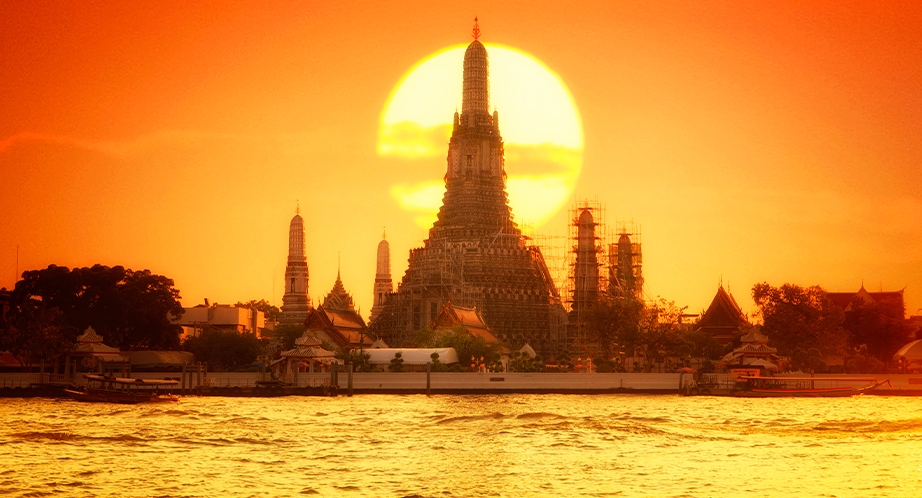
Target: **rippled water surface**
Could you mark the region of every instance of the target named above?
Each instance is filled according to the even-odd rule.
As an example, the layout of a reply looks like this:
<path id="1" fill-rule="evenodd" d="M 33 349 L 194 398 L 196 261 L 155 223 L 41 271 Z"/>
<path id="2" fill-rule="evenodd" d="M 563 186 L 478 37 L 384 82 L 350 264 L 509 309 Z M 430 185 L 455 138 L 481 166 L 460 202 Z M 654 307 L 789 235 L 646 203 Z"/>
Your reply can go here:
<path id="1" fill-rule="evenodd" d="M 188 397 L 171 404 L 124 406 L 41 399 L 0 399 L 0 494 L 19 496 L 416 496 L 449 497 L 474 496 L 788 496 L 922 496 L 922 398 L 868 396 L 839 399 L 748 399 L 668 396 L 596 395 L 383 396 L 246 398 Z"/>

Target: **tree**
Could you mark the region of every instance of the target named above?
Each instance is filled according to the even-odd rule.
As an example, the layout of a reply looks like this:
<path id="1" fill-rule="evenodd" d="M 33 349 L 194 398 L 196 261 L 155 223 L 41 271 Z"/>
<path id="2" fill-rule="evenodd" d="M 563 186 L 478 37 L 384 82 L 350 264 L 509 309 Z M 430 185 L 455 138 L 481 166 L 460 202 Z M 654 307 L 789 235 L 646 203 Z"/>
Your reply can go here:
<path id="1" fill-rule="evenodd" d="M 621 345 L 629 338 L 636 337 L 643 312 L 644 304 L 632 295 L 601 298 L 588 310 L 584 319 L 589 341 L 598 344 L 601 356 L 605 358 L 612 358 L 617 353 L 621 351 Z"/>
<path id="2" fill-rule="evenodd" d="M 369 362 L 371 355 L 368 353 L 360 349 L 353 349 L 347 346 L 334 349 L 334 357 L 346 364 L 350 363 L 354 371 L 365 372 L 372 371 L 373 367 Z"/>
<path id="3" fill-rule="evenodd" d="M 458 356 L 460 365 L 468 365 L 472 363 L 479 363 L 482 357 L 485 362 L 494 357 L 494 353 L 498 352 L 501 344 L 495 343 L 489 343 L 481 337 L 473 335 L 462 326 L 458 325 L 452 329 L 443 329 L 435 330 L 423 329 L 416 334 L 416 342 L 418 347 L 433 348 L 454 348 Z"/>
<path id="4" fill-rule="evenodd" d="M 394 358 L 390 359 L 389 371 L 394 372 L 403 372 L 404 366 L 404 360 L 402 357 L 402 352 L 396 351 Z"/>
<path id="5" fill-rule="evenodd" d="M 826 355 L 842 354 L 846 349 L 848 335 L 841 325 L 844 319 L 842 310 L 828 299 L 825 290 L 818 286 L 805 287 L 789 284 L 785 284 L 780 287 L 773 287 L 764 282 L 753 286 L 753 297 L 763 322 L 762 331 L 782 355 L 790 356 L 796 348 L 808 349 L 816 348 Z"/>
<path id="6" fill-rule="evenodd" d="M 183 344 L 184 349 L 193 353 L 197 362 L 207 362 L 210 368 L 227 371 L 235 371 L 253 364 L 261 352 L 262 348 L 261 342 L 253 332 L 239 333 L 235 331 L 225 331 L 214 328 L 206 328 L 199 336 L 188 338 Z"/>
<path id="7" fill-rule="evenodd" d="M 722 356 L 723 346 L 710 334 L 701 330 L 684 332 L 680 336 L 680 340 L 688 346 L 689 350 L 688 354 L 693 357 L 699 358 L 703 360 L 718 360 Z"/>
<path id="8" fill-rule="evenodd" d="M 282 351 L 294 348 L 296 340 L 302 336 L 307 327 L 302 324 L 281 324 L 276 326 L 273 332 L 274 337 L 278 340 L 280 347 Z"/>
<path id="9" fill-rule="evenodd" d="M 541 356 L 537 355 L 533 358 L 526 353 L 521 351 L 514 351 L 511 356 L 509 365 L 510 371 L 517 372 L 540 372 L 545 370 L 545 364 Z"/>
<path id="10" fill-rule="evenodd" d="M 73 348 L 77 334 L 77 330 L 64 324 L 60 310 L 35 300 L 20 304 L 17 314 L 9 320 L 0 332 L 0 350 L 8 351 L 20 360 L 21 365 L 27 368 L 41 361 L 50 362 Z"/>
<path id="11" fill-rule="evenodd" d="M 848 311 L 844 311 L 843 327 L 849 332 L 852 345 L 856 347 L 866 345 L 868 355 L 882 362 L 890 362 L 897 350 L 909 341 L 911 332 L 904 317 L 905 311 L 899 300 L 866 301 L 861 299 L 854 299 Z"/>
<path id="12" fill-rule="evenodd" d="M 430 356 L 431 362 L 430 371 L 434 372 L 448 371 L 448 366 L 440 362 L 440 357 L 438 352 L 433 352 Z"/>
<path id="13" fill-rule="evenodd" d="M 28 315 L 26 309 L 31 301 L 37 301 L 49 309 L 54 308 L 60 311 L 62 327 L 82 332 L 90 325 L 105 338 L 107 344 L 124 349 L 178 349 L 181 327 L 170 323 L 170 318 L 179 318 L 183 312 L 178 291 L 173 286 L 173 281 L 163 276 L 152 274 L 149 270 L 133 271 L 120 266 L 111 267 L 96 265 L 91 268 L 68 268 L 51 265 L 45 269 L 26 271 L 10 295 L 10 315 L 13 320 Z"/>
<path id="14" fill-rule="evenodd" d="M 639 325 L 636 330 L 632 330 L 622 339 L 624 344 L 633 350 L 642 352 L 645 359 L 645 368 L 647 372 L 651 371 L 653 363 L 663 363 L 666 358 L 675 355 L 679 343 L 679 327 L 681 323 L 681 317 L 687 307 L 679 307 L 673 302 L 660 297 L 657 301 L 643 308 Z"/>
<path id="15" fill-rule="evenodd" d="M 565 348 L 559 352 L 556 356 L 557 366 L 558 370 L 562 372 L 569 372 L 573 370 L 573 364 L 571 360 L 571 355 L 569 349 Z"/>

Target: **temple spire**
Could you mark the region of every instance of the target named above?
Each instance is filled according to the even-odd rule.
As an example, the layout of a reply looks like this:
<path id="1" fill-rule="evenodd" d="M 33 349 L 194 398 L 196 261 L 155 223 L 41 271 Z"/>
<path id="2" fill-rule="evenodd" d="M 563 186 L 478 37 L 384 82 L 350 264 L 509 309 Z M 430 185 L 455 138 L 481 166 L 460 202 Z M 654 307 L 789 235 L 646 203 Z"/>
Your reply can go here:
<path id="1" fill-rule="evenodd" d="M 482 122 L 482 116 L 488 116 L 489 97 L 488 70 L 488 59 L 486 50 L 483 44 L 479 41 L 480 31 L 475 17 L 475 23 L 473 33 L 474 39 L 469 45 L 465 52 L 463 67 L 462 100 L 461 121 L 464 126 L 474 126 L 476 122 Z"/>

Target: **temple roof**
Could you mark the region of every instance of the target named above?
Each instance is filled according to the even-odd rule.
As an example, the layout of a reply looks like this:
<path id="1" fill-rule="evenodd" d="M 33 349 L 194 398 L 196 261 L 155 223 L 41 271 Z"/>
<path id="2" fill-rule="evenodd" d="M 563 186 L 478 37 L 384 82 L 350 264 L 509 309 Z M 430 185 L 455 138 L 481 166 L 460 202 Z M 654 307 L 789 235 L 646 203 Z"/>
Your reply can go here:
<path id="1" fill-rule="evenodd" d="M 344 310 L 327 309 L 323 305 L 310 311 L 305 323 L 309 331 L 318 335 L 318 337 L 326 336 L 339 347 L 350 347 L 362 344 L 366 346 L 372 344 L 374 339 L 368 332 L 364 321 L 354 309 Z"/>
<path id="2" fill-rule="evenodd" d="M 904 290 L 883 292 L 868 292 L 862 284 L 861 288 L 856 292 L 830 292 L 826 294 L 830 301 L 844 310 L 850 310 L 852 302 L 858 299 L 867 303 L 873 303 L 890 300 L 897 300 L 902 303 L 904 295 Z"/>
<path id="3" fill-rule="evenodd" d="M 327 358 L 331 359 L 334 357 L 334 353 L 317 346 L 311 346 L 307 347 L 303 346 L 296 346 L 295 348 L 282 352 L 280 357 L 287 358 Z"/>
<path id="4" fill-rule="evenodd" d="M 345 289 L 340 277 L 339 271 L 337 274 L 337 278 L 332 289 L 324 299 L 322 306 L 328 310 L 352 310 L 354 306 L 353 298 Z"/>
<path id="5" fill-rule="evenodd" d="M 754 327 L 740 339 L 743 344 L 768 344 L 768 337 L 761 333 L 758 327 Z"/>
<path id="6" fill-rule="evenodd" d="M 103 343 L 103 337 L 97 333 L 95 331 L 92 327 L 88 327 L 83 334 L 77 337 L 77 343 Z"/>
<path id="7" fill-rule="evenodd" d="M 311 346 L 321 346 L 322 342 L 312 331 L 305 330 L 301 336 L 295 340 L 295 345 L 308 347 Z"/>
<path id="8" fill-rule="evenodd" d="M 749 322 L 748 321 L 733 297 L 720 285 L 716 294 L 709 307 L 699 320 L 696 329 L 709 328 L 737 328 Z"/>
<path id="9" fill-rule="evenodd" d="M 92 356 L 101 355 L 110 357 L 112 356 L 121 355 L 121 351 L 117 348 L 111 347 L 103 344 L 103 337 L 95 332 L 92 327 L 88 327 L 83 334 L 78 337 L 72 354 L 79 355 L 87 355 Z"/>
<path id="10" fill-rule="evenodd" d="M 454 305 L 449 301 L 442 309 L 437 316 L 432 327 L 433 329 L 442 328 L 452 328 L 459 325 L 476 337 L 480 337 L 489 342 L 499 342 L 497 338 L 492 334 L 483 319 L 475 308 L 467 308 Z"/>

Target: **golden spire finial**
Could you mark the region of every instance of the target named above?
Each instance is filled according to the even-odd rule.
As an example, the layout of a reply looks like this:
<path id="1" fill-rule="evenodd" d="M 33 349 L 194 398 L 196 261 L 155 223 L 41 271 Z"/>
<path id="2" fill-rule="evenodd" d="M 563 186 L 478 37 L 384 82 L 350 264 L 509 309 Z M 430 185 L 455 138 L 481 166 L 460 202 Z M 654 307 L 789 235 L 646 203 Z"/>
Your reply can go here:
<path id="1" fill-rule="evenodd" d="M 300 215 L 300 209 L 299 200 L 296 199 L 296 214 Z"/>
<path id="2" fill-rule="evenodd" d="M 385 239 L 386 239 L 386 227 L 384 227 L 383 235 L 382 238 Z"/>
<path id="3" fill-rule="evenodd" d="M 472 35 L 475 41 L 479 39 L 480 34 L 480 30 L 478 24 L 478 18 L 479 17 L 475 16 L 474 25 L 472 32 Z"/>

